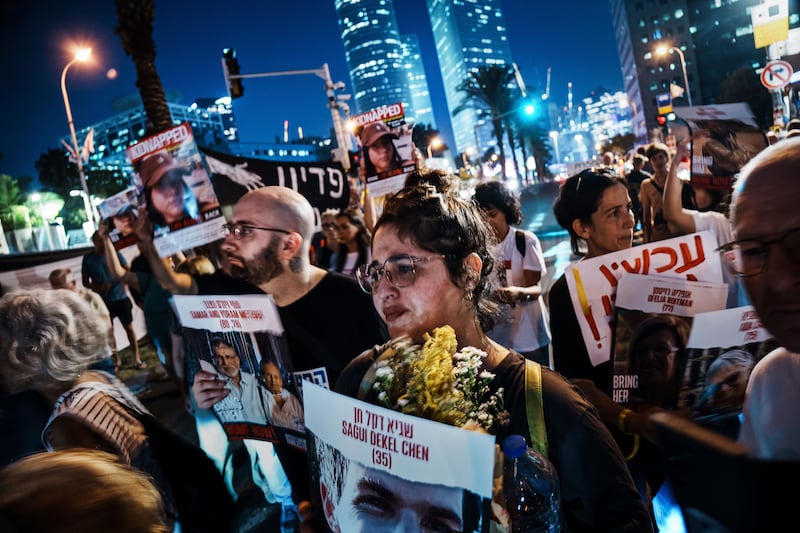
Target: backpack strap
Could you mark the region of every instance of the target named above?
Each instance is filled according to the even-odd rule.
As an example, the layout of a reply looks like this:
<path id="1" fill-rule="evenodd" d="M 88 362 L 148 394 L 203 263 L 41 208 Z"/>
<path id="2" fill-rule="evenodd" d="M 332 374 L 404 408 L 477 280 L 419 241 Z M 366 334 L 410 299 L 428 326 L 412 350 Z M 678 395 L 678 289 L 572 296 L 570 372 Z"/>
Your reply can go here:
<path id="1" fill-rule="evenodd" d="M 525 235 L 522 230 L 515 230 L 515 235 L 516 247 L 520 254 L 524 258 L 526 254 L 526 250 Z"/>
<path id="2" fill-rule="evenodd" d="M 542 400 L 541 366 L 536 362 L 526 358 L 525 380 L 526 415 L 527 415 L 529 431 L 533 448 L 546 457 L 548 454 L 548 447 Z"/>

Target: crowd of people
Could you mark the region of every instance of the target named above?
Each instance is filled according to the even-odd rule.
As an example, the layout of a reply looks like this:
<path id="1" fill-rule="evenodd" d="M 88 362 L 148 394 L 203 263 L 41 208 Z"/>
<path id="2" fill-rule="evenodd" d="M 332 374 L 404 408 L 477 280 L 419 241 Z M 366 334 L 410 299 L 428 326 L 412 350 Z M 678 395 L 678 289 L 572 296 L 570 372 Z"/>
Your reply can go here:
<path id="1" fill-rule="evenodd" d="M 541 286 L 547 270 L 539 237 L 523 228 L 519 197 L 497 180 L 479 184 L 470 200 L 459 195 L 458 180 L 444 171 L 420 168 L 408 174 L 403 189 L 385 198 L 379 216 L 355 206 L 316 214 L 308 200 L 290 188 L 269 186 L 249 191 L 234 204 L 216 260 L 195 256 L 178 265 L 159 257 L 152 236 L 165 222 L 142 210 L 131 221 L 140 253 L 131 268 L 113 246 L 106 226 L 93 236 L 94 249 L 83 259 L 83 292 L 69 270 L 59 269 L 50 274 L 51 290 L 19 289 L 0 298 L 0 377 L 4 404 L 31 414 L 26 425 L 3 413 L 6 439 L 0 479 L 0 519 L 43 513 L 11 496 L 19 477 L 50 474 L 54 480 L 25 490 L 58 490 L 55 469 L 76 478 L 116 476 L 130 496 L 118 503 L 144 531 L 165 531 L 179 523 L 184 531 L 212 531 L 190 523 L 142 419 L 147 410 L 114 374 L 122 363 L 112 335 L 113 320 L 119 320 L 128 334 L 135 366 L 143 367 L 125 286 L 144 293 L 148 333 L 192 409 L 200 445 L 234 500 L 229 445 L 222 423 L 260 417 L 300 432 L 305 430 L 294 377 L 268 356 L 245 371 L 236 345 L 220 337 L 211 344 L 210 366 L 187 367 L 178 324 L 168 302 L 172 295 L 271 295 L 283 326 L 293 372 L 315 372 L 317 382 L 342 394 L 377 404 L 376 393 L 359 393 L 377 358 L 405 337 L 420 344 L 431 330 L 448 324 L 455 332 L 459 348 L 474 345 L 487 353 L 482 368 L 494 374 L 491 390 L 502 394 L 509 418 L 496 432 L 497 443 L 510 434 L 521 434 L 534 446 L 524 384 L 528 360 L 541 366 L 541 402 L 549 457 L 559 474 L 564 522 L 569 531 L 657 531 L 656 497 L 666 478 L 650 413 L 611 399 L 611 361 L 595 365 L 589 355 L 564 275 L 545 294 Z M 729 196 L 710 199 L 680 178 L 677 170 L 688 154 L 688 139 L 678 139 L 674 152 L 659 142 L 633 154 L 627 177 L 613 163 L 584 170 L 566 179 L 552 208 L 558 222 L 568 233 L 574 256 L 589 259 L 632 248 L 638 230 L 646 243 L 710 228 L 719 242 L 730 288 L 728 308 L 750 303 L 781 347 L 757 361 L 747 351 L 721 355 L 710 368 L 694 414 L 708 413 L 712 403 L 727 413 L 741 413 L 741 430 L 733 436 L 754 456 L 766 459 L 800 460 L 800 424 L 790 406 L 800 398 L 800 341 L 795 324 L 800 293 L 800 214 L 793 204 L 800 170 L 800 139 L 786 138 L 766 148 L 742 168 Z M 333 507 L 358 481 L 325 479 L 328 500 L 317 506 L 305 451 L 252 438 L 244 440 L 253 479 L 268 502 L 281 505 L 281 531 L 352 531 L 381 524 Z M 686 324 L 644 319 L 630 343 L 640 377 L 654 379 L 649 404 L 677 412 L 678 378 L 685 364 Z M 172 168 L 161 160 L 145 183 L 156 194 Z M 379 152 L 393 134 L 365 129 L 364 146 Z M 447 530 L 470 530 L 460 517 Z M 105 451 L 82 455 L 75 447 Z M 462 495 L 452 505 L 461 517 Z M 40 491 L 27 497 L 46 503 Z M 97 502 L 113 495 L 97 493 Z"/>

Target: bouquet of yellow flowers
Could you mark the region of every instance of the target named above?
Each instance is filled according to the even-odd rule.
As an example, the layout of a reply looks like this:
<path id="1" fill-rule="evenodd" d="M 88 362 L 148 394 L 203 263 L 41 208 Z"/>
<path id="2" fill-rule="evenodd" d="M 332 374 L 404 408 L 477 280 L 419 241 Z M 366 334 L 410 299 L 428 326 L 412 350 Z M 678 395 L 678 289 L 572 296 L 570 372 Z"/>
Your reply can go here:
<path id="1" fill-rule="evenodd" d="M 423 346 L 416 345 L 406 338 L 397 341 L 377 359 L 374 388 L 378 394 L 378 401 L 384 406 L 408 414 L 468 429 L 480 429 L 493 434 L 508 419 L 508 413 L 504 410 L 502 397 L 503 389 L 492 392 L 489 386 L 494 377 L 493 373 L 481 369 L 482 360 L 487 353 L 474 347 L 466 347 L 458 352 L 455 331 L 448 325 L 433 330 L 432 334 L 426 333 Z"/>

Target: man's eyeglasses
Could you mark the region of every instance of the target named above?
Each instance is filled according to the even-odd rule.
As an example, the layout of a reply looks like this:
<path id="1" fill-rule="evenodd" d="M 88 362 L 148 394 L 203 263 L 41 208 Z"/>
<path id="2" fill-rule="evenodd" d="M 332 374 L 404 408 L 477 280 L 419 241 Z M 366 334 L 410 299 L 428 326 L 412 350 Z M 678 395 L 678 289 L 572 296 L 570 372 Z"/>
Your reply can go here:
<path id="1" fill-rule="evenodd" d="M 786 232 L 778 238 L 770 240 L 746 239 L 734 241 L 721 246 L 716 250 L 722 254 L 723 263 L 735 274 L 741 277 L 751 277 L 760 274 L 766 265 L 770 248 L 774 245 L 779 244 L 786 255 L 796 263 L 800 262 L 800 228 L 796 228 Z"/>
<path id="2" fill-rule="evenodd" d="M 260 230 L 277 232 L 285 234 L 289 234 L 293 232 L 287 230 L 276 228 L 264 227 L 235 223 L 227 223 L 222 226 L 226 237 L 232 235 L 233 235 L 234 239 L 239 240 L 252 236 L 253 230 Z"/>
<path id="3" fill-rule="evenodd" d="M 334 229 L 336 228 L 336 224 L 334 223 L 323 223 L 322 226 L 323 229 Z"/>
<path id="4" fill-rule="evenodd" d="M 385 260 L 382 265 L 375 261 L 368 265 L 359 266 L 356 273 L 358 282 L 362 290 L 369 294 L 373 294 L 377 289 L 380 282 L 384 275 L 389 283 L 398 288 L 409 286 L 415 282 L 416 265 L 435 259 L 445 259 L 445 255 L 435 255 L 424 257 L 417 257 L 406 254 L 398 254 Z"/>

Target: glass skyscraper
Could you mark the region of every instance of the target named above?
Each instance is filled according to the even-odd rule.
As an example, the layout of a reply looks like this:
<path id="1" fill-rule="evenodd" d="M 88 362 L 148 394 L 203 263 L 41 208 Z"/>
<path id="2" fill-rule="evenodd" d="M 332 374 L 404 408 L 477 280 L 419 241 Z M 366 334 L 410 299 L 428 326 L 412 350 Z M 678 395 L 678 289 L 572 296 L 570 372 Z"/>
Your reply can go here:
<path id="1" fill-rule="evenodd" d="M 429 88 L 422 60 L 418 38 L 415 34 L 402 35 L 406 65 L 408 74 L 409 86 L 412 106 L 414 110 L 414 120 L 416 124 L 424 124 L 436 128 L 436 123 L 433 111 Z"/>
<path id="2" fill-rule="evenodd" d="M 465 95 L 457 90 L 458 85 L 467 77 L 467 73 L 482 67 L 513 64 L 500 0 L 427 0 L 427 4 L 448 107 L 450 113 L 457 152 L 464 152 L 471 148 L 492 144 L 494 138 L 488 121 L 480 126 L 474 111 L 468 109 L 453 117 L 453 109 L 462 103 Z"/>
<path id="3" fill-rule="evenodd" d="M 409 85 L 409 75 L 404 56 L 404 48 L 399 32 L 392 0 L 335 0 L 335 6 L 353 88 L 356 110 L 360 113 L 385 105 L 402 102 L 407 116 L 414 117 L 414 112 Z"/>

